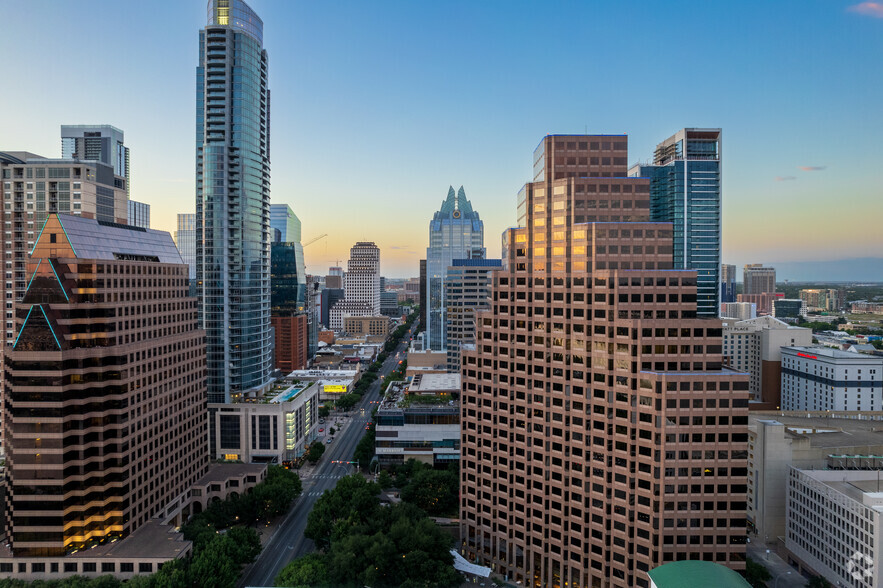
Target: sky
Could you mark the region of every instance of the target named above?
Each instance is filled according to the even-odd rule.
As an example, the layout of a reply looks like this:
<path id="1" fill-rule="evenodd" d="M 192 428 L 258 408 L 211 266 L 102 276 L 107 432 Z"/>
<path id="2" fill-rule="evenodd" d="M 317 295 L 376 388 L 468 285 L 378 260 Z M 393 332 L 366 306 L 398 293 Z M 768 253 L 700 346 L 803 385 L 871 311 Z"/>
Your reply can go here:
<path id="1" fill-rule="evenodd" d="M 248 3 L 263 18 L 271 94 L 271 202 L 289 204 L 303 223 L 303 242 L 328 234 L 304 248 L 308 272 L 325 274 L 328 266 L 344 264 L 357 240 L 374 240 L 381 249 L 381 272 L 388 277 L 416 276 L 428 241 L 428 223 L 452 186 L 461 186 L 484 221 L 488 256 L 499 257 L 501 232 L 515 223 L 516 193 L 531 176 L 532 152 L 545 133 L 628 133 L 630 162 L 649 161 L 655 145 L 685 126 L 723 128 L 723 262 L 738 264 L 882 257 L 883 181 L 883 3 L 834 0 L 593 2 L 493 0 L 381 0 L 327 1 L 252 0 Z M 7 75 L 0 97 L 0 150 L 23 150 L 58 158 L 61 124 L 111 124 L 123 130 L 131 153 L 131 198 L 151 205 L 151 228 L 174 231 L 177 213 L 195 211 L 195 92 L 199 29 L 207 23 L 205 0 L 118 1 L 0 0 L 0 50 Z"/>

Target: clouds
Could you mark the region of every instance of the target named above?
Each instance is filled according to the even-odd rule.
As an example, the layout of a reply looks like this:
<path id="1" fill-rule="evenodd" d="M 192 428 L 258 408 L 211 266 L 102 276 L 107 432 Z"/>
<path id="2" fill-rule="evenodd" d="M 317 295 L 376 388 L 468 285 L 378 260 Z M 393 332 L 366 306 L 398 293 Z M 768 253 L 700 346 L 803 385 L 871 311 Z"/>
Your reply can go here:
<path id="1" fill-rule="evenodd" d="M 848 7 L 848 11 L 875 18 L 883 18 L 883 3 L 867 1 Z"/>
<path id="2" fill-rule="evenodd" d="M 828 167 L 824 165 L 818 166 L 797 166 L 797 169 L 804 172 L 815 172 L 824 170 Z M 793 181 L 799 178 L 795 176 L 791 175 L 787 175 L 785 176 L 776 176 L 773 181 L 778 182 Z"/>

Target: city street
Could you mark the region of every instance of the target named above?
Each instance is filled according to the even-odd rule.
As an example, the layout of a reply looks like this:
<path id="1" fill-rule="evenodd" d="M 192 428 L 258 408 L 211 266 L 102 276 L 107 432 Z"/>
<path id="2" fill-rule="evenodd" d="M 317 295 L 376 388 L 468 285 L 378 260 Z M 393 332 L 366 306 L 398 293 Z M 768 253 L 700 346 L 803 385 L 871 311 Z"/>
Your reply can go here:
<path id="1" fill-rule="evenodd" d="M 379 378 L 370 386 L 369 391 L 353 409 L 342 430 L 335 433 L 333 442 L 326 445 L 326 451 L 315 467 L 308 466 L 302 470 L 303 493 L 296 501 L 258 557 L 252 564 L 246 567 L 238 585 L 242 587 L 257 587 L 272 586 L 276 576 L 290 561 L 313 550 L 313 542 L 303 536 L 310 510 L 324 491 L 333 488 L 340 478 L 354 471 L 354 466 L 331 462 L 351 460 L 357 444 L 365 432 L 365 426 L 371 417 L 372 401 L 379 401 L 379 390 L 383 379 Z M 386 377 L 398 366 L 396 354 L 407 349 L 408 339 L 406 335 L 394 353 L 390 353 L 379 373 Z M 324 427 L 328 427 L 334 417 L 327 419 Z"/>

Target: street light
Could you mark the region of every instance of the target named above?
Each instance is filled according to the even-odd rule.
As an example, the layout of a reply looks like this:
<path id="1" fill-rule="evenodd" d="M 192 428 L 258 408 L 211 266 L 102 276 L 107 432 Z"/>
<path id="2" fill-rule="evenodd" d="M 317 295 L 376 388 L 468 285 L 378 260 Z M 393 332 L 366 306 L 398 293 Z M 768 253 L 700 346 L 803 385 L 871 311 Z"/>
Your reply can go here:
<path id="1" fill-rule="evenodd" d="M 779 579 L 784 575 L 790 575 L 791 573 L 791 571 L 787 571 L 779 574 L 776 578 L 776 580 L 774 584 L 774 588 L 777 588 Z"/>

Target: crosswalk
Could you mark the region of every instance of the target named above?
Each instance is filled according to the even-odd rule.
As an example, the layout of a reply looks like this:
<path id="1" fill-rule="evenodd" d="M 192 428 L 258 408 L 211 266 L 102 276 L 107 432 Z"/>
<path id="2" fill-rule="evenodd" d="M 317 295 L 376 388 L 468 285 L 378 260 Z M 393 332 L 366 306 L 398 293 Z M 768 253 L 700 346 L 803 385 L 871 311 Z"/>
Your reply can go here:
<path id="1" fill-rule="evenodd" d="M 333 473 L 331 474 L 314 474 L 310 476 L 310 479 L 328 479 L 339 480 L 346 475 L 342 473 Z"/>

